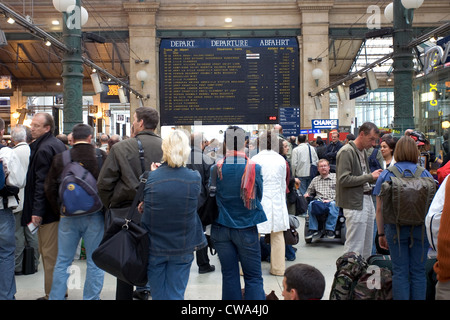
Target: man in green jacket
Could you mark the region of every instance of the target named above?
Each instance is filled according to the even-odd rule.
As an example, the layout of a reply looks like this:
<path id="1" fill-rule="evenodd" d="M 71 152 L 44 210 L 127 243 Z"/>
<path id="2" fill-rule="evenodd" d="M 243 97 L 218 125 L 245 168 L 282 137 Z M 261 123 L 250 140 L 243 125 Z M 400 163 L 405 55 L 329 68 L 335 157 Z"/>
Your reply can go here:
<path id="1" fill-rule="evenodd" d="M 336 183 L 336 205 L 342 208 L 346 219 L 346 241 L 344 247 L 345 252 L 358 252 L 365 258 L 369 257 L 372 250 L 375 213 L 372 198 L 372 186 L 375 182 L 382 171 L 381 169 L 370 172 L 367 149 L 374 146 L 379 135 L 379 131 L 375 124 L 366 121 L 359 129 L 359 134 L 357 138 L 342 147 L 337 154 Z"/>
<path id="2" fill-rule="evenodd" d="M 112 146 L 99 174 L 97 182 L 98 192 L 103 204 L 107 208 L 118 208 L 129 207 L 132 203 L 135 196 L 139 183 L 139 178 L 143 172 L 141 165 L 139 149 L 137 139 L 141 141 L 144 152 L 144 170 L 150 170 L 151 162 L 161 162 L 162 156 L 162 148 L 161 150 L 162 139 L 154 132 L 159 122 L 159 114 L 156 109 L 149 107 L 140 107 L 136 109 L 133 117 L 132 134 L 135 138 L 126 139 L 116 143 Z M 145 287 L 138 287 L 134 293 L 132 286 L 118 279 L 117 281 L 116 300 L 130 300 L 134 297 L 143 300 L 147 300 L 149 296 L 149 288 Z"/>

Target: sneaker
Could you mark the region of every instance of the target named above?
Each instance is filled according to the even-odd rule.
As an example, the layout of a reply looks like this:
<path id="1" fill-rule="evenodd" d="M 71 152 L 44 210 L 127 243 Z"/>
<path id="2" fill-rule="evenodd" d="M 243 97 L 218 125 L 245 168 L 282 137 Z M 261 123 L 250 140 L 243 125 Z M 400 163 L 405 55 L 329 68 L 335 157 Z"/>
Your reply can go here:
<path id="1" fill-rule="evenodd" d="M 203 274 L 215 271 L 215 267 L 214 265 L 210 265 L 208 268 L 204 269 L 199 269 L 199 274 Z"/>
<path id="2" fill-rule="evenodd" d="M 150 291 L 146 290 L 143 290 L 139 291 L 135 290 L 133 293 L 133 298 L 140 300 L 148 300 L 150 296 Z"/>
<path id="3" fill-rule="evenodd" d="M 306 234 L 305 239 L 310 239 L 317 235 L 318 235 L 318 231 L 316 230 L 308 230 L 307 235 Z"/>
<path id="4" fill-rule="evenodd" d="M 335 234 L 334 231 L 326 230 L 325 233 L 326 233 L 326 237 L 329 239 L 333 239 L 335 238 Z"/>

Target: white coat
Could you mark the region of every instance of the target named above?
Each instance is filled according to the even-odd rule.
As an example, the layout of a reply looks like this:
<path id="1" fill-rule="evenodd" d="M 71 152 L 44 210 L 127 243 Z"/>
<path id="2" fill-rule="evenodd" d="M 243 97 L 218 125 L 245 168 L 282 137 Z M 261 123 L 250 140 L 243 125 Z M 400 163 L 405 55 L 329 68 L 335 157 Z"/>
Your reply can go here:
<path id="1" fill-rule="evenodd" d="M 263 184 L 263 196 L 261 202 L 262 205 L 268 221 L 266 221 L 257 225 L 259 234 L 268 234 L 272 232 L 286 231 L 289 227 L 289 219 L 286 202 L 286 161 L 281 155 L 274 151 L 270 150 L 263 150 L 253 157 L 252 160 L 261 166 L 262 170 Z"/>

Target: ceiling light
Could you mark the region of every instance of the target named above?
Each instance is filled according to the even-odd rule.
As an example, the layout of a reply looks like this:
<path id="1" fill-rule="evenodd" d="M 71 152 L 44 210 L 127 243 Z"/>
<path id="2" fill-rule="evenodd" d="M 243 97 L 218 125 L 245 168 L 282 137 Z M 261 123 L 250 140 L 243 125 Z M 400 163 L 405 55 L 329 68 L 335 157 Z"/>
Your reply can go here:
<path id="1" fill-rule="evenodd" d="M 14 24 L 15 22 L 16 21 L 12 18 L 10 16 L 7 20 L 8 23 L 10 24 Z"/>
<path id="2" fill-rule="evenodd" d="M 59 20 L 52 20 L 52 25 L 55 25 L 56 26 L 60 24 Z"/>
<path id="3" fill-rule="evenodd" d="M 51 46 L 51 42 L 47 40 L 45 43 L 46 46 Z"/>
<path id="4" fill-rule="evenodd" d="M 226 18 L 225 19 L 226 24 L 227 23 L 231 23 L 232 22 L 232 18 L 228 18 L 230 17 Z"/>

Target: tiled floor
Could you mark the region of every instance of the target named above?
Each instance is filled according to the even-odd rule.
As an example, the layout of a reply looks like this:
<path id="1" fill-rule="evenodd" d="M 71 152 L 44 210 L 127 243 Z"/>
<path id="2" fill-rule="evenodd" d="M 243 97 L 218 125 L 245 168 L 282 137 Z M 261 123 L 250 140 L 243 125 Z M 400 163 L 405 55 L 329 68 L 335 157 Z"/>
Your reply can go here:
<path id="1" fill-rule="evenodd" d="M 304 243 L 303 232 L 304 219 L 299 218 L 301 224 L 298 229 L 300 236 L 300 242 L 294 247 L 298 248 L 296 261 L 286 261 L 286 267 L 296 263 L 306 263 L 314 266 L 322 272 L 326 280 L 326 288 L 323 300 L 328 298 L 336 267 L 335 263 L 338 257 L 342 255 L 343 251 L 343 246 L 338 239 L 331 240 L 325 239 L 309 244 Z M 198 269 L 195 261 L 193 262 L 189 280 L 185 296 L 185 300 L 216 300 L 221 299 L 221 277 L 220 264 L 217 255 L 210 257 L 211 263 L 215 265 L 216 269 L 214 272 L 205 274 L 198 274 Z M 32 275 L 22 275 L 16 277 L 16 283 L 17 289 L 16 300 L 33 300 L 44 295 L 43 289 L 44 281 L 42 267 L 38 272 Z M 282 277 L 273 276 L 269 272 L 270 265 L 266 262 L 262 262 L 262 266 L 264 281 L 264 287 L 267 294 L 274 290 L 279 299 L 283 299 L 282 294 Z M 79 268 L 73 268 L 74 272 L 81 271 L 81 285 L 74 281 L 70 284 L 75 288 L 69 290 L 69 295 L 68 300 L 81 300 L 86 262 L 83 260 L 76 260 L 73 265 Z M 101 300 L 115 300 L 116 279 L 108 274 L 105 274 L 104 285 L 101 296 Z"/>

